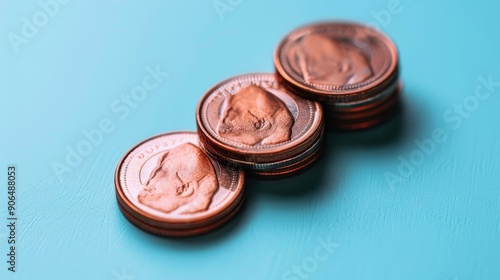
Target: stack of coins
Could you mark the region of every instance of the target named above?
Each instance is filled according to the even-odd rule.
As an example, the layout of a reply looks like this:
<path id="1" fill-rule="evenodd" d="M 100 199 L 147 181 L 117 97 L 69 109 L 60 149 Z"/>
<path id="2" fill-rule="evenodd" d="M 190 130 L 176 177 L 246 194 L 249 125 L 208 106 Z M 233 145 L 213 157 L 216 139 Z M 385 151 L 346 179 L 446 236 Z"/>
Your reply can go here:
<path id="1" fill-rule="evenodd" d="M 350 130 L 367 128 L 383 122 L 392 116 L 398 111 L 400 94 L 398 56 L 396 47 L 387 36 L 369 27 L 353 23 L 339 22 L 327 22 L 302 27 L 293 31 L 282 40 L 275 51 L 274 61 L 277 74 L 281 83 L 293 92 L 305 98 L 321 102 L 324 106 L 326 122 L 329 128 Z"/>
<path id="2" fill-rule="evenodd" d="M 244 200 L 244 173 L 241 169 L 230 166 L 224 165 L 209 157 L 200 148 L 197 134 L 193 132 L 178 132 L 160 135 L 146 140 L 133 147 L 122 159 L 118 165 L 115 174 L 115 185 L 116 195 L 120 210 L 128 220 L 138 227 L 148 232 L 159 235 L 175 237 L 198 235 L 215 229 L 224 224 L 239 211 Z"/>
<path id="3" fill-rule="evenodd" d="M 274 74 L 249 74 L 231 78 L 212 87 L 202 98 L 198 106 L 196 117 L 201 146 L 213 157 L 219 160 L 240 166 L 252 174 L 265 178 L 280 177 L 294 174 L 311 165 L 320 156 L 323 146 L 323 133 L 324 129 L 322 108 L 319 103 L 304 99 L 291 93 L 278 82 Z"/>
<path id="4" fill-rule="evenodd" d="M 119 208 L 125 217 L 136 226 L 150 233 L 173 237 L 192 236 L 211 231 L 223 225 L 239 211 L 244 201 L 244 170 L 261 178 L 277 178 L 293 175 L 311 166 L 321 156 L 324 146 L 325 126 L 350 130 L 371 127 L 391 117 L 398 109 L 400 90 L 397 52 L 393 43 L 385 35 L 359 24 L 331 22 L 302 27 L 289 34 L 279 45 L 275 53 L 276 74 L 249 74 L 233 77 L 210 88 L 201 99 L 196 110 L 196 120 L 198 132 L 179 132 L 163 134 L 146 140 L 133 147 L 120 161 L 115 171 L 115 189 Z"/>

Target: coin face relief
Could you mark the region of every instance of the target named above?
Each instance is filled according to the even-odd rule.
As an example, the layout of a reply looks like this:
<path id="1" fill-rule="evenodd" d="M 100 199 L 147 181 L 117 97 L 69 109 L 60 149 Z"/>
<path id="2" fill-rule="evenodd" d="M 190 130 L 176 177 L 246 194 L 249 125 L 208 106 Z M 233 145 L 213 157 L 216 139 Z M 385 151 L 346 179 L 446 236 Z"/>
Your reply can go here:
<path id="1" fill-rule="evenodd" d="M 197 115 L 197 122 L 202 146 L 208 150 L 227 155 L 233 159 L 247 161 L 275 161 L 287 158 L 301 152 L 315 141 L 320 133 L 319 129 L 322 122 L 322 110 L 319 103 L 301 98 L 292 94 L 276 81 L 274 74 L 248 74 L 226 80 L 209 90 L 201 100 L 198 106 Z"/>
<path id="2" fill-rule="evenodd" d="M 331 85 L 339 88 L 359 83 L 364 81 L 373 76 L 373 73 L 369 56 L 356 46 L 346 40 L 341 40 L 329 37 L 324 34 L 311 34 L 292 44 L 286 56 L 291 68 L 307 83 L 312 84 Z"/>
<path id="3" fill-rule="evenodd" d="M 202 151 L 191 143 L 187 142 L 178 146 L 159 155 L 157 164 L 153 169 L 143 188 L 137 198 L 140 203 L 162 212 L 168 213 L 191 214 L 204 211 L 208 209 L 214 195 L 218 188 L 218 183 L 214 169 L 211 162 Z"/>
<path id="4" fill-rule="evenodd" d="M 198 136 L 194 133 L 183 132 L 160 135 L 147 140 L 137 145 L 122 159 L 117 168 L 115 178 L 115 183 L 117 198 L 122 209 L 145 225 L 169 229 L 183 229 L 187 230 L 203 224 L 208 224 L 221 218 L 233 209 L 242 201 L 244 177 L 242 170 L 223 165 L 207 156 L 199 147 Z"/>
<path id="5" fill-rule="evenodd" d="M 283 102 L 279 98 L 268 91 L 264 88 L 254 85 L 248 85 L 243 87 L 228 97 L 225 101 L 224 110 L 218 124 L 218 133 L 222 138 L 236 142 L 252 146 L 258 144 L 266 145 L 282 143 L 291 140 L 292 128 L 295 121 L 291 113 Z"/>
<path id="6" fill-rule="evenodd" d="M 351 94 L 375 87 L 386 80 L 397 72 L 398 57 L 396 48 L 390 39 L 383 34 L 373 29 L 363 25 L 345 22 L 326 22 L 305 26 L 294 30 L 283 39 L 277 48 L 275 54 L 275 64 L 277 71 L 281 77 L 296 88 L 318 94 L 328 95 Z"/>

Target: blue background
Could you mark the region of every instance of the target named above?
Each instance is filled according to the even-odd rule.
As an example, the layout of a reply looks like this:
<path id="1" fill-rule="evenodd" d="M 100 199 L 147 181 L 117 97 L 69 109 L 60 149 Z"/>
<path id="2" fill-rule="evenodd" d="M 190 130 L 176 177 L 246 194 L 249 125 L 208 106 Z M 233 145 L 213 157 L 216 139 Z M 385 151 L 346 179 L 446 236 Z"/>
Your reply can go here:
<path id="1" fill-rule="evenodd" d="M 0 92 L 1 96 L 0 179 L 0 279 L 307 279 L 500 279 L 500 131 L 498 125 L 500 97 L 500 86 L 493 87 L 490 96 L 474 104 L 475 89 L 481 84 L 478 77 L 500 81 L 499 1 L 458 1 L 400 0 L 396 10 L 390 0 L 366 1 L 86 1 L 73 0 L 59 8 L 43 27 L 16 48 L 10 41 L 11 32 L 22 36 L 23 17 L 30 19 L 43 8 L 36 1 L 3 0 L 0 4 Z M 291 179 L 270 182 L 249 180 L 246 207 L 236 219 L 220 230 L 201 237 L 181 240 L 156 237 L 137 229 L 122 216 L 115 201 L 113 177 L 116 164 L 126 151 L 141 140 L 160 133 L 181 130 L 196 130 L 194 112 L 200 96 L 212 85 L 228 77 L 249 72 L 273 72 L 272 56 L 276 45 L 287 32 L 303 24 L 326 19 L 345 19 L 376 24 L 394 40 L 399 48 L 405 89 L 404 110 L 400 117 L 380 127 L 362 132 L 328 134 L 328 151 L 313 169 Z M 7 166 L 12 164 L 18 168 L 17 211 L 17 273 L 7 271 L 6 185 Z M 68 151 L 86 139 L 82 131 L 97 129 L 101 121 L 108 119 L 114 128 L 67 172 L 58 177 L 52 168 L 55 163 L 65 164 Z M 148 76 L 147 68 L 157 66 L 169 75 L 126 115 L 111 108 Z M 424 155 L 415 142 L 430 138 L 436 129 L 442 131 L 446 140 Z M 466 101 L 470 109 L 463 117 L 449 110 Z M 418 163 L 408 170 L 398 166 L 411 158 Z M 213 4 L 227 3 L 228 10 L 219 14 Z M 336 243 L 335 248 L 328 251 L 321 247 L 324 242 Z M 386 179 L 388 172 L 400 177 L 397 182 Z M 294 267 L 303 273 L 293 275 Z"/>

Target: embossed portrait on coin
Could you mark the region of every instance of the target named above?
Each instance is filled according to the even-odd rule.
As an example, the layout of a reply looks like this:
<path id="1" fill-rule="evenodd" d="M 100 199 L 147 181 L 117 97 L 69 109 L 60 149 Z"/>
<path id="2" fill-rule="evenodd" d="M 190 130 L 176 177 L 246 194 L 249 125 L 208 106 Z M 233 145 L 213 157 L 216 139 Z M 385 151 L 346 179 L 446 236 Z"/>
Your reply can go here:
<path id="1" fill-rule="evenodd" d="M 282 143 L 291 139 L 291 132 L 294 122 L 294 118 L 284 103 L 277 97 L 263 88 L 255 85 L 250 85 L 240 90 L 226 99 L 226 106 L 217 128 L 219 135 L 226 139 L 248 145 L 262 144 L 262 145 Z"/>
<path id="2" fill-rule="evenodd" d="M 338 40 L 332 39 L 323 35 L 315 34 L 307 35 L 293 47 L 289 53 L 288 59 L 292 67 L 297 73 L 301 73 L 306 82 L 329 85 L 342 86 L 358 83 L 370 78 L 373 74 L 368 57 L 359 49 L 349 43 Z"/>
<path id="3" fill-rule="evenodd" d="M 197 147 L 190 143 L 186 143 L 166 152 L 160 156 L 156 166 L 152 171 L 143 189 L 138 196 L 139 202 L 154 209 L 167 213 L 189 214 L 207 210 L 218 187 L 218 183 L 214 169 L 211 162 L 203 152 Z"/>

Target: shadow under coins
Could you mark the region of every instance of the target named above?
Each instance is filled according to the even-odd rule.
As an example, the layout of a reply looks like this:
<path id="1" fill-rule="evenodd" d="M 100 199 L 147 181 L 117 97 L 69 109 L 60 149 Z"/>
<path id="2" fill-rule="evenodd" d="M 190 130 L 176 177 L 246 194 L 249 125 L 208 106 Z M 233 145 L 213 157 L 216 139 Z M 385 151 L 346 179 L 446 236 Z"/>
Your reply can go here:
<path id="1" fill-rule="evenodd" d="M 371 148 L 394 146 L 404 143 L 408 139 L 415 139 L 420 129 L 420 124 L 421 118 L 417 117 L 418 108 L 415 108 L 415 103 L 407 99 L 409 98 L 403 98 L 400 102 L 398 112 L 390 119 L 385 122 L 370 128 L 356 131 L 334 131 L 329 133 L 329 137 L 334 139 L 333 147 L 338 148 L 356 146 L 361 146 Z"/>

